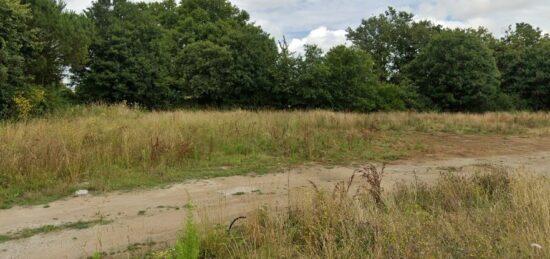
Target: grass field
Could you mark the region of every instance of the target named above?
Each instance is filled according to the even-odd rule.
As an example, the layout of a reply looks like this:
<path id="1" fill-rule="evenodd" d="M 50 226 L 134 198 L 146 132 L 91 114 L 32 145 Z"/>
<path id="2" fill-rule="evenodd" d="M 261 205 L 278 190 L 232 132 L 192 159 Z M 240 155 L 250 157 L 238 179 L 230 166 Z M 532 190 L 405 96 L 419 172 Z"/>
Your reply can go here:
<path id="1" fill-rule="evenodd" d="M 548 178 L 530 175 L 525 171 L 511 172 L 501 169 L 487 168 L 466 174 L 444 174 L 436 183 L 428 185 L 418 182 L 398 185 L 390 193 L 380 192 L 379 185 L 370 178 L 358 174 L 353 180 L 359 186 L 358 190 L 347 182 L 340 183 L 332 191 L 311 187 L 309 192 L 302 192 L 287 212 L 276 211 L 269 208 L 260 209 L 229 231 L 226 227 L 218 228 L 207 226 L 200 232 L 195 226 L 184 232 L 175 248 L 149 254 L 148 258 L 169 258 L 175 254 L 177 258 L 550 258 L 550 203 L 550 182 Z M 177 257 L 192 252 L 196 257 Z"/>
<path id="2" fill-rule="evenodd" d="M 189 179 L 252 173 L 262 173 L 289 165 L 311 162 L 327 164 L 344 164 L 354 162 L 393 160 L 424 152 L 430 148 L 422 140 L 415 137 L 418 133 L 478 134 L 501 135 L 550 135 L 550 113 L 492 113 L 476 115 L 463 114 L 378 113 L 369 114 L 339 113 L 324 111 L 198 111 L 186 110 L 170 112 L 146 112 L 119 105 L 115 106 L 93 106 L 77 107 L 43 118 L 20 122 L 1 122 L 0 130 L 0 208 L 7 208 L 16 204 L 33 204 L 46 202 L 68 195 L 81 188 L 99 192 L 120 189 L 147 187 Z"/>

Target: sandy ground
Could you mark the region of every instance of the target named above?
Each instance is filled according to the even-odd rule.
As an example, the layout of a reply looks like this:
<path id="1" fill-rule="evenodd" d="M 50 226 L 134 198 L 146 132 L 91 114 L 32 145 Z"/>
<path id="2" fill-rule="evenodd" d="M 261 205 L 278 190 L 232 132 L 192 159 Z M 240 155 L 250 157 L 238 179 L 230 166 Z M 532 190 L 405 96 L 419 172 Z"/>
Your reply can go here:
<path id="1" fill-rule="evenodd" d="M 128 248 L 135 247 L 139 244 L 155 244 L 155 246 L 165 246 L 173 243 L 182 227 L 185 219 L 185 205 L 190 198 L 196 206 L 198 217 L 202 221 L 227 225 L 236 217 L 243 216 L 260 206 L 267 205 L 283 209 L 289 200 L 289 195 L 300 195 L 304 188 L 311 188 L 309 181 L 330 188 L 338 182 L 349 178 L 358 167 L 327 167 L 316 165 L 308 165 L 285 170 L 281 173 L 258 176 L 239 176 L 187 182 L 164 188 L 127 192 L 117 192 L 94 196 L 68 198 L 51 203 L 47 206 L 17 207 L 7 210 L 0 210 L 0 235 L 26 228 L 34 228 L 46 225 L 57 225 L 69 222 L 86 221 L 102 217 L 113 222 L 79 230 L 72 229 L 36 235 L 28 238 L 0 243 L 0 258 L 85 258 L 99 251 L 104 252 L 115 258 L 125 258 L 129 257 Z M 550 176 L 550 138 L 515 139 L 492 137 L 477 137 L 473 139 L 463 138 L 440 140 L 430 153 L 407 160 L 393 162 L 386 167 L 383 184 L 387 189 L 400 181 L 412 181 L 416 177 L 422 181 L 433 181 L 441 172 L 489 164 L 514 168 L 524 168 L 529 171 Z"/>

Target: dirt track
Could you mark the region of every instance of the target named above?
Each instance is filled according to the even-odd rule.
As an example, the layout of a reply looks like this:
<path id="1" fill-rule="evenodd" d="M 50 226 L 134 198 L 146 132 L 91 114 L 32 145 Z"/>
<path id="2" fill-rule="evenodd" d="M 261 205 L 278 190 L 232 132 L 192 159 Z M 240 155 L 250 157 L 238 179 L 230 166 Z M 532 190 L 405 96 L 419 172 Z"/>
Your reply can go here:
<path id="1" fill-rule="evenodd" d="M 168 187 L 142 191 L 109 193 L 105 195 L 69 198 L 50 203 L 48 209 L 43 206 L 19 207 L 7 210 L 0 210 L 0 234 L 47 225 L 55 225 L 82 220 L 86 221 L 104 217 L 113 223 L 77 230 L 66 230 L 37 235 L 27 238 L 0 243 L 0 258 L 85 258 L 99 251 L 104 252 L 118 258 L 126 258 L 128 248 L 136 244 L 151 243 L 169 245 L 174 241 L 184 222 L 185 216 L 185 206 L 189 196 L 198 208 L 199 219 L 207 221 L 226 224 L 232 219 L 265 204 L 283 208 L 288 200 L 288 184 L 290 183 L 290 195 L 299 195 L 300 188 L 310 188 L 309 179 L 321 186 L 332 186 L 338 181 L 349 178 L 354 171 L 355 167 L 338 167 L 330 168 L 314 165 L 289 169 L 282 173 L 251 177 L 247 176 L 239 176 L 189 182 Z M 516 168 L 523 167 L 530 171 L 550 176 L 550 146 L 540 144 L 547 141 L 527 140 L 521 145 L 515 145 L 513 151 L 504 148 L 499 152 L 493 151 L 485 155 L 471 153 L 458 155 L 452 152 L 443 153 L 436 148 L 436 154 L 410 160 L 398 161 L 387 166 L 383 184 L 388 188 L 398 181 L 406 181 L 414 179 L 415 173 L 420 180 L 427 181 L 433 180 L 442 171 L 478 165 L 489 164 Z"/>

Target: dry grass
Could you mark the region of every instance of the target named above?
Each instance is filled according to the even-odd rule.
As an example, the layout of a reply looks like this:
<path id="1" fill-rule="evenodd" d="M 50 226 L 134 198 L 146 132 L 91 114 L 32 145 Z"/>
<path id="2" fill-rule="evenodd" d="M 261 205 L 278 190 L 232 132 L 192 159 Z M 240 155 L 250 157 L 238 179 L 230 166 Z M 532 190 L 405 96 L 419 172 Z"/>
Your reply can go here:
<path id="1" fill-rule="evenodd" d="M 539 176 L 531 177 L 525 172 L 512 173 L 493 168 L 471 174 L 444 174 L 434 185 L 420 184 L 402 184 L 384 195 L 384 207 L 379 206 L 374 195 L 366 190 L 354 196 L 356 186 L 345 195 L 334 195 L 329 191 L 311 189 L 310 195 L 294 202 L 289 213 L 279 214 L 273 213 L 267 208 L 259 210 L 231 232 L 209 228 L 203 236 L 201 246 L 201 258 L 550 258 L 550 180 Z M 361 178 L 355 178 L 361 191 L 374 187 Z"/>
<path id="2" fill-rule="evenodd" d="M 261 173 L 281 166 L 312 161 L 330 164 L 340 163 L 390 160 L 404 157 L 413 152 L 422 152 L 426 147 L 409 136 L 419 132 L 438 132 L 482 134 L 521 134 L 542 135 L 550 133 L 550 113 L 493 113 L 481 115 L 449 114 L 387 113 L 362 114 L 321 111 L 286 112 L 282 111 L 204 111 L 144 112 L 119 105 L 115 106 L 93 106 L 79 107 L 45 118 L 16 123 L 0 122 L 0 208 L 18 204 L 43 202 L 69 194 L 79 188 L 99 191 L 150 186 L 193 178 L 223 176 L 252 172 Z"/>

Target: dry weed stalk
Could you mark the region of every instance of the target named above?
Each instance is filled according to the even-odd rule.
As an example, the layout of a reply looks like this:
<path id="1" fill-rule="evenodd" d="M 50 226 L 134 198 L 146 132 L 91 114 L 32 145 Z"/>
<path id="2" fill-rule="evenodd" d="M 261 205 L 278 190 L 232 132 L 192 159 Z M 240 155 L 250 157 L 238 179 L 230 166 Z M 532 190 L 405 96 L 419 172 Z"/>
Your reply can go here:
<path id="1" fill-rule="evenodd" d="M 355 174 L 361 174 L 362 177 L 365 178 L 369 186 L 368 190 L 370 194 L 378 206 L 385 207 L 385 205 L 382 199 L 382 195 L 383 189 L 381 186 L 382 177 L 383 177 L 386 165 L 384 163 L 379 171 L 374 164 L 368 164 L 362 168 L 355 171 Z"/>
<path id="2" fill-rule="evenodd" d="M 383 164 L 379 171 L 374 164 L 368 164 L 362 168 L 356 170 L 352 175 L 349 180 L 345 181 L 341 181 L 337 183 L 334 187 L 332 194 L 332 198 L 335 200 L 343 200 L 349 197 L 350 191 L 356 176 L 359 175 L 366 180 L 367 185 L 362 185 L 358 186 L 356 191 L 352 198 L 353 199 L 357 198 L 363 191 L 367 191 L 379 207 L 386 207 L 382 199 L 382 195 L 383 189 L 381 185 L 382 180 L 385 170 L 386 164 Z M 312 180 L 308 180 L 318 195 L 322 192 Z"/>
<path id="3" fill-rule="evenodd" d="M 340 198 L 344 198 L 348 196 L 351 186 L 352 185 L 356 174 L 354 173 L 347 182 L 343 181 L 337 183 L 333 191 L 332 197 L 335 199 L 339 197 Z"/>

